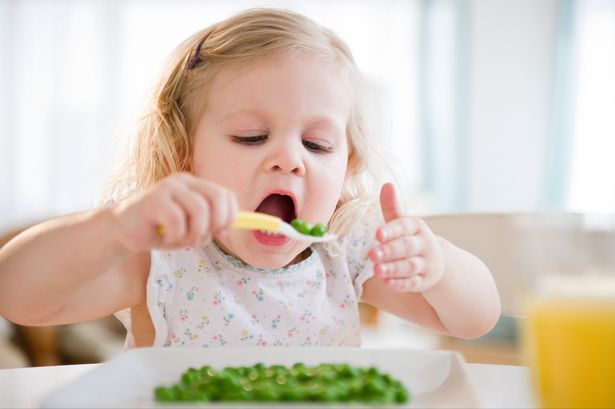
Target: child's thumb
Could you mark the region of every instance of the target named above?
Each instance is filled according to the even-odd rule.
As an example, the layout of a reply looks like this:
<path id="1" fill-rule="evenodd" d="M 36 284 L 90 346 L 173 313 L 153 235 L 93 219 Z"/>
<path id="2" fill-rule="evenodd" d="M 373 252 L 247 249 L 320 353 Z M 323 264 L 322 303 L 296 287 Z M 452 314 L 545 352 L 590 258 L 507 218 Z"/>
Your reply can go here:
<path id="1" fill-rule="evenodd" d="M 389 182 L 384 184 L 381 189 L 380 196 L 380 200 L 381 208 L 384 218 L 385 222 L 389 222 L 403 216 L 401 205 L 397 197 L 396 190 L 393 184 Z"/>

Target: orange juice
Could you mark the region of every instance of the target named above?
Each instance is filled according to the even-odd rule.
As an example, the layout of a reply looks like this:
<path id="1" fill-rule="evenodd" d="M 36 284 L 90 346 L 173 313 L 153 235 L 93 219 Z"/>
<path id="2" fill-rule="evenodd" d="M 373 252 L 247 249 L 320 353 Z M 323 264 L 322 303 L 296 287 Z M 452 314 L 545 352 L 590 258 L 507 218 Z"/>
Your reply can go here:
<path id="1" fill-rule="evenodd" d="M 526 303 L 526 321 L 524 330 L 524 346 L 532 367 L 538 400 L 542 407 L 551 408 L 615 408 L 615 298 L 602 296 L 598 297 L 580 296 L 549 295 L 532 299 Z"/>

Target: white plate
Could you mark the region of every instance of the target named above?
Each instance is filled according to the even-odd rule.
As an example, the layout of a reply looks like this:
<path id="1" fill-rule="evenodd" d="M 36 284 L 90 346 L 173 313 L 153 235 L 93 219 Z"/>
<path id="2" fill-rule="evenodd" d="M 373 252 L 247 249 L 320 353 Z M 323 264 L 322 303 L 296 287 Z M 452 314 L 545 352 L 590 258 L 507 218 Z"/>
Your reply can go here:
<path id="1" fill-rule="evenodd" d="M 157 404 L 152 397 L 155 386 L 172 384 L 179 381 L 181 373 L 190 367 L 199 367 L 207 364 L 216 368 L 231 366 L 248 366 L 262 361 L 265 365 L 281 364 L 289 366 L 297 362 L 314 365 L 324 362 L 339 363 L 343 362 L 362 367 L 374 366 L 396 377 L 410 390 L 411 398 L 408 407 L 475 407 L 479 404 L 475 391 L 468 378 L 462 357 L 455 352 L 403 349 L 317 348 L 257 348 L 248 348 L 182 349 L 168 348 L 145 348 L 130 350 L 107 362 L 82 377 L 58 390 L 41 402 L 42 408 L 95 407 L 160 407 L 169 408 L 169 405 Z M 318 405 L 284 405 L 289 406 L 314 408 Z M 215 406 L 232 407 L 239 406 L 226 404 Z M 212 404 L 195 405 L 211 408 Z M 264 406 L 255 404 L 247 405 L 241 407 Z M 338 405 L 356 408 L 356 405 Z M 188 405 L 175 405 L 183 407 Z"/>

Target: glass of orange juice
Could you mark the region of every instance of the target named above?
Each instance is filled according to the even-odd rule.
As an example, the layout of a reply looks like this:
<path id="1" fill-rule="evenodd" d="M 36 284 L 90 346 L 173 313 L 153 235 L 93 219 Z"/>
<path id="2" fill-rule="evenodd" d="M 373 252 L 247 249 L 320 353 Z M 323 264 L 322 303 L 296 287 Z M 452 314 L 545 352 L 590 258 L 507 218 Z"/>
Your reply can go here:
<path id="1" fill-rule="evenodd" d="M 615 231 L 611 224 L 598 228 L 579 218 L 579 224 L 551 225 L 547 226 L 539 224 L 528 230 L 527 244 L 534 247 L 525 255 L 533 258 L 532 269 L 522 305 L 522 323 L 523 345 L 527 362 L 531 367 L 537 402 L 544 408 L 615 408 L 615 256 Z"/>

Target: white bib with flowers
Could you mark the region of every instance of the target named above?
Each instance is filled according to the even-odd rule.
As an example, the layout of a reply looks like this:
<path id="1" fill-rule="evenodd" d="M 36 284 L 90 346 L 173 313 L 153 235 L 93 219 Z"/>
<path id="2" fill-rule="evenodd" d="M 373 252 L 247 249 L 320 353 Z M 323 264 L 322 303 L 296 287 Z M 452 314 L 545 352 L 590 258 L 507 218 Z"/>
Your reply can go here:
<path id="1" fill-rule="evenodd" d="M 151 251 L 151 267 L 147 285 L 147 304 L 155 330 L 154 346 L 191 347 L 252 346 L 360 346 L 360 325 L 358 306 L 363 284 L 373 273 L 367 253 L 373 244 L 373 232 L 367 234 L 367 226 L 360 226 L 363 234 L 346 237 L 340 255 L 331 256 L 321 244 L 311 245 L 311 256 L 297 264 L 275 270 L 267 270 L 254 268 L 225 253 L 214 243 L 202 249 L 158 250 Z M 117 313 L 128 329 L 127 347 L 132 347 L 129 314 Z"/>

